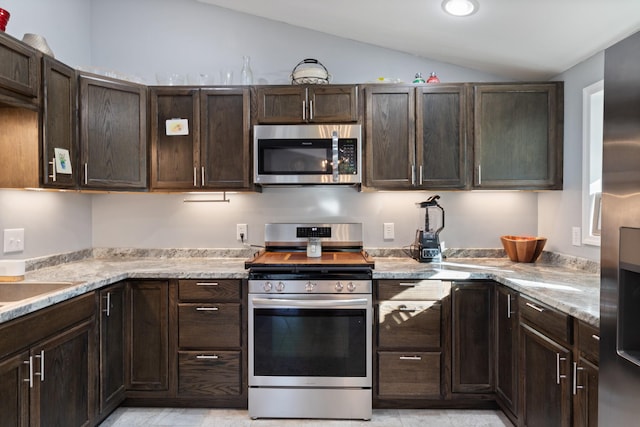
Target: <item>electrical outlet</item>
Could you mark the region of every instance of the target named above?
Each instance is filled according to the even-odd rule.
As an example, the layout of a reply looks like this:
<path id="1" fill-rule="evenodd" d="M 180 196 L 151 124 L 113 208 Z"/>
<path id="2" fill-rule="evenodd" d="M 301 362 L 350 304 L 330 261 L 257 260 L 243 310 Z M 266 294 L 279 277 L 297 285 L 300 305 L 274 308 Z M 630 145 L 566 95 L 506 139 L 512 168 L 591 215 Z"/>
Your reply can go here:
<path id="1" fill-rule="evenodd" d="M 13 253 L 20 252 L 24 251 L 24 228 L 18 229 L 4 229 L 4 253 Z"/>
<path id="2" fill-rule="evenodd" d="M 581 246 L 581 228 L 579 227 L 572 227 L 572 245 L 575 246 Z"/>
<path id="3" fill-rule="evenodd" d="M 391 240 L 395 238 L 394 227 L 394 223 L 384 223 L 383 226 L 383 238 L 386 240 Z"/>
<path id="4" fill-rule="evenodd" d="M 237 224 L 236 227 L 236 239 L 239 241 L 244 242 L 242 243 L 247 242 L 248 238 L 248 228 L 247 224 Z"/>

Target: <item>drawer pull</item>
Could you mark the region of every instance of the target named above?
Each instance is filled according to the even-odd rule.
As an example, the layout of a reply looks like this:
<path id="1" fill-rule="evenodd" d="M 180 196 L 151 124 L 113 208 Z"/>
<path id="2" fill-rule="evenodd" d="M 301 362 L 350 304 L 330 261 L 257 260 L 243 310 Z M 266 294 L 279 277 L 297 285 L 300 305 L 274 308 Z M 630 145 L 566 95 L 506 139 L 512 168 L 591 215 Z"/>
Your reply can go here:
<path id="1" fill-rule="evenodd" d="M 418 284 L 415 283 L 409 282 L 401 282 L 400 281 L 399 286 L 410 287 L 414 287 Z"/>
<path id="2" fill-rule="evenodd" d="M 422 360 L 421 356 L 400 356 L 399 359 L 402 360 L 411 360 L 418 361 Z"/>
<path id="3" fill-rule="evenodd" d="M 220 284 L 216 282 L 198 282 L 197 281 L 196 286 L 217 286 Z"/>
<path id="4" fill-rule="evenodd" d="M 395 310 L 402 312 L 415 312 L 418 310 L 415 308 L 408 307 L 404 305 L 401 306 L 397 307 L 397 309 Z"/>
<path id="5" fill-rule="evenodd" d="M 198 355 L 197 354 L 196 359 L 204 360 L 217 359 L 220 357 L 217 355 Z"/>
<path id="6" fill-rule="evenodd" d="M 591 336 L 594 340 L 599 341 L 600 339 L 600 337 L 598 335 L 594 334 Z"/>
<path id="7" fill-rule="evenodd" d="M 196 310 L 199 311 L 205 311 L 209 312 L 210 311 L 217 311 L 220 309 L 217 307 L 197 307 Z"/>
<path id="8" fill-rule="evenodd" d="M 528 303 L 527 301 L 526 306 L 527 306 L 541 313 L 544 312 L 544 309 L 535 305 L 536 304 Z"/>

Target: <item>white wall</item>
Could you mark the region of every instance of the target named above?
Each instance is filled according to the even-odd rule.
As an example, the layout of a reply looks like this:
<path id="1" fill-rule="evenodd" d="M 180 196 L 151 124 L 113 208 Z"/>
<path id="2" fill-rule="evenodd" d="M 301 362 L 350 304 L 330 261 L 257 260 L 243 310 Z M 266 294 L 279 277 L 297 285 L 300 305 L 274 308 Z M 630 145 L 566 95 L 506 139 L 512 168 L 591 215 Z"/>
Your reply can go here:
<path id="1" fill-rule="evenodd" d="M 30 258 L 91 248 L 92 243 L 91 196 L 72 192 L 29 191 L 11 190 L 0 190 L 0 229 L 25 228 L 25 251 L 17 254 L 1 254 L 0 258 L 9 259 L 19 259 Z"/>
<path id="2" fill-rule="evenodd" d="M 250 55 L 255 83 L 288 84 L 291 71 L 298 62 L 306 58 L 316 58 L 327 67 L 335 83 L 362 83 L 383 76 L 410 82 L 418 70 L 425 75 L 432 71 L 437 72 L 442 82 L 498 80 L 497 77 L 471 70 L 332 36 L 326 34 L 240 13 L 190 0 L 92 0 L 92 43 L 93 65 L 118 72 L 141 77 L 149 84 L 156 84 L 155 72 L 206 73 L 214 77 L 218 84 L 220 68 L 233 68 L 236 85 L 239 81 L 243 55 Z"/>
<path id="3" fill-rule="evenodd" d="M 89 64 L 91 59 L 91 49 L 90 16 L 91 2 L 86 0 L 4 0 L 0 6 L 10 12 L 11 16 L 5 32 L 21 41 L 25 33 L 36 33 L 45 37 L 56 58 L 71 66 Z"/>
<path id="4" fill-rule="evenodd" d="M 549 192 L 541 193 L 538 197 L 538 214 L 539 218 L 538 229 L 539 234 L 549 237 L 546 248 L 553 251 L 586 258 L 596 261 L 600 260 L 600 247 L 588 245 L 578 247 L 571 245 L 571 227 L 581 227 L 582 223 L 582 143 L 582 89 L 604 78 L 604 52 L 600 52 L 587 60 L 573 67 L 555 78 L 565 82 L 564 93 L 564 190 L 560 192 Z"/>
<path id="5" fill-rule="evenodd" d="M 95 247 L 112 247 L 117 246 L 141 248 L 225 248 L 242 247 L 235 239 L 236 223 L 248 223 L 249 243 L 264 244 L 264 223 L 269 222 L 362 222 L 364 226 L 364 243 L 368 248 L 403 247 L 412 244 L 416 229 L 424 226 L 425 211 L 416 205 L 435 192 L 404 192 L 360 193 L 351 188 L 309 188 L 266 188 L 262 194 L 229 194 L 230 203 L 184 203 L 185 195 L 151 194 L 146 195 L 124 194 L 95 195 L 93 202 L 93 243 Z M 440 236 L 449 248 L 501 248 L 499 236 L 505 234 L 520 234 L 535 235 L 537 227 L 536 193 L 508 192 L 485 193 L 481 192 L 438 192 L 441 196 L 440 203 L 445 211 L 445 228 Z M 396 239 L 386 242 L 382 235 L 384 222 L 394 222 Z"/>

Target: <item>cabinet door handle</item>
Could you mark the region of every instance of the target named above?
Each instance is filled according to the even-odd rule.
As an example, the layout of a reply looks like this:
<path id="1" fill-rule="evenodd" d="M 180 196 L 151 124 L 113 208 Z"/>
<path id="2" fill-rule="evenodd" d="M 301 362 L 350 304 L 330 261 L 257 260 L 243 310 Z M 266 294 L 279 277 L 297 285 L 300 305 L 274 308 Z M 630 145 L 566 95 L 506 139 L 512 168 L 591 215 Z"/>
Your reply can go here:
<path id="1" fill-rule="evenodd" d="M 111 293 L 110 290 L 104 298 L 106 301 L 106 309 L 103 310 L 103 311 L 106 315 L 106 317 L 110 317 L 110 304 L 111 296 L 110 298 Z"/>
<path id="2" fill-rule="evenodd" d="M 585 369 L 584 368 L 577 365 L 577 362 L 573 362 L 573 395 L 576 395 L 578 389 L 584 389 L 584 386 L 578 385 L 578 371 L 582 371 Z"/>
<path id="3" fill-rule="evenodd" d="M 40 372 L 37 372 L 33 374 L 40 377 L 40 382 L 44 382 L 45 380 L 45 354 L 44 350 L 41 350 L 40 354 L 35 356 L 36 359 L 40 359 Z"/>
<path id="4" fill-rule="evenodd" d="M 196 187 L 197 187 L 197 167 L 194 167 L 193 178 L 193 186 Z"/>
<path id="5" fill-rule="evenodd" d="M 401 356 L 400 355 L 399 360 L 411 360 L 418 361 L 422 360 L 421 356 Z"/>
<path id="6" fill-rule="evenodd" d="M 511 317 L 511 295 L 509 294 L 507 294 L 507 318 L 510 319 Z"/>
<path id="7" fill-rule="evenodd" d="M 598 335 L 594 334 L 591 336 L 594 340 L 599 341 L 600 339 L 600 337 Z"/>
<path id="8" fill-rule="evenodd" d="M 196 286 L 217 286 L 220 284 L 217 282 L 198 282 L 197 281 Z"/>
<path id="9" fill-rule="evenodd" d="M 560 371 L 560 362 L 562 361 L 566 361 L 567 359 L 563 357 L 560 356 L 560 353 L 556 353 L 556 360 L 557 364 L 556 368 L 557 380 L 557 384 L 560 384 L 561 379 L 567 378 L 566 377 L 566 375 L 562 375 Z"/>
<path id="10" fill-rule="evenodd" d="M 56 170 L 55 161 L 56 161 L 55 157 L 55 155 L 50 163 L 48 164 L 52 166 L 52 174 L 48 176 L 53 179 L 51 180 L 54 182 L 58 181 L 57 180 Z"/>
<path id="11" fill-rule="evenodd" d="M 533 304 L 527 302 L 526 305 L 527 306 L 541 313 L 544 312 L 544 309 Z"/>
<path id="12" fill-rule="evenodd" d="M 310 100 L 309 103 L 309 112 L 310 110 L 309 119 L 312 120 L 313 120 L 314 116 L 313 105 L 313 100 Z"/>
<path id="13" fill-rule="evenodd" d="M 408 307 L 404 305 L 400 305 L 402 306 L 398 306 L 396 310 L 398 311 L 405 312 L 416 312 L 417 310 L 416 308 Z"/>
<path id="14" fill-rule="evenodd" d="M 203 165 L 201 168 L 201 186 L 204 187 L 205 185 L 205 168 Z"/>
<path id="15" fill-rule="evenodd" d="M 418 178 L 419 182 L 419 185 L 422 186 L 423 184 L 423 165 L 420 165 L 419 170 Z"/>
<path id="16" fill-rule="evenodd" d="M 303 121 L 306 120 L 306 102 L 304 99 L 302 102 L 302 117 Z"/>
<path id="17" fill-rule="evenodd" d="M 84 165 L 84 184 L 87 185 L 88 185 L 88 163 L 85 162 Z"/>
<path id="18" fill-rule="evenodd" d="M 25 364 L 29 366 L 29 376 L 27 379 L 23 379 L 24 382 L 28 382 L 30 388 L 33 388 L 33 358 L 31 355 L 28 360 L 23 361 L 23 364 Z"/>
<path id="19" fill-rule="evenodd" d="M 482 183 L 482 179 L 481 166 L 479 163 L 478 168 L 478 185 L 481 185 Z"/>
<path id="20" fill-rule="evenodd" d="M 204 360 L 217 359 L 220 357 L 217 355 L 198 355 L 197 354 L 196 359 Z"/>
<path id="21" fill-rule="evenodd" d="M 217 311 L 220 309 L 217 307 L 197 307 L 196 310 L 199 311 L 204 311 L 208 312 L 213 311 Z"/>
<path id="22" fill-rule="evenodd" d="M 416 166 L 417 165 L 413 164 L 411 166 L 411 184 L 412 186 L 416 185 Z"/>

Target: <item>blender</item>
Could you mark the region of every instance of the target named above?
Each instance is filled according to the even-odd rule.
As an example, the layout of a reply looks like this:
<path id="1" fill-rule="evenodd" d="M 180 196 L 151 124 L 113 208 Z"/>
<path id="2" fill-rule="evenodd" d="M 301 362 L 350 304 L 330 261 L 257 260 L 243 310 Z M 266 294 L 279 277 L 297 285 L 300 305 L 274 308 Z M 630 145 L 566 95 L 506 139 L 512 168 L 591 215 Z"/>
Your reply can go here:
<path id="1" fill-rule="evenodd" d="M 420 262 L 442 262 L 442 253 L 439 238 L 439 233 L 444 227 L 444 209 L 439 205 L 437 201 L 440 197 L 439 195 L 433 195 L 423 202 L 419 203 L 420 208 L 426 208 L 425 217 L 425 226 L 424 230 L 418 229 L 416 235 L 415 247 L 417 248 L 417 252 L 413 257 Z"/>

